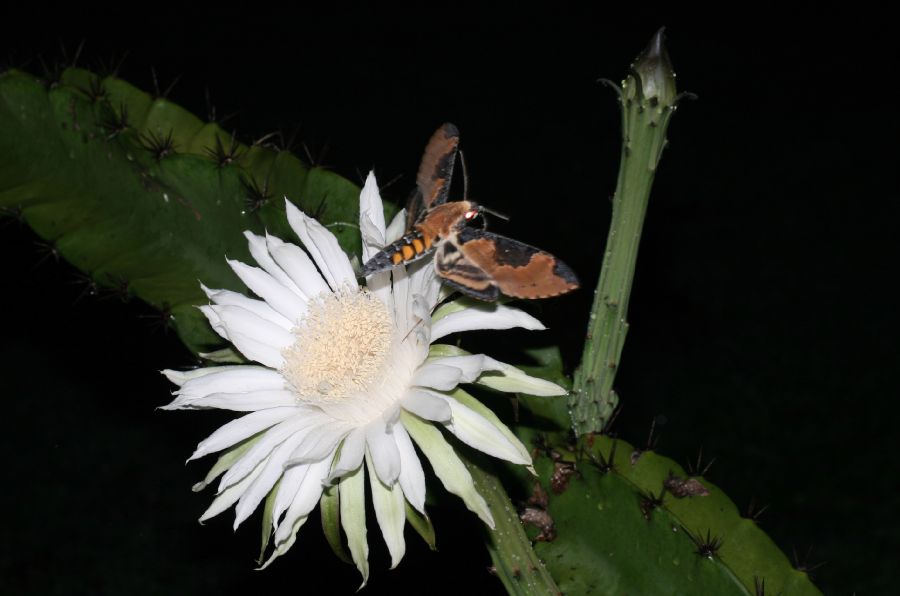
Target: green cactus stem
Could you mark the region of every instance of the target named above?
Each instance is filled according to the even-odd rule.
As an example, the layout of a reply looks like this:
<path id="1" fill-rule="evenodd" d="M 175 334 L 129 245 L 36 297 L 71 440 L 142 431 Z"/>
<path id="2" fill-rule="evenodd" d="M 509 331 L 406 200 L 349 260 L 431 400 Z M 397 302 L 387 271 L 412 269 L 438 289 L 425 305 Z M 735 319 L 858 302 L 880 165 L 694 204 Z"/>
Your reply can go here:
<path id="1" fill-rule="evenodd" d="M 620 87 L 610 84 L 617 91 L 622 113 L 622 142 L 620 166 L 616 190 L 613 198 L 612 217 L 599 281 L 594 296 L 581 364 L 575 373 L 573 390 L 569 398 L 572 425 L 577 435 L 601 432 L 618 404 L 618 397 L 612 388 L 629 325 L 626 318 L 643 222 L 653 181 L 666 141 L 666 128 L 680 96 L 676 92 L 674 73 L 663 43 L 662 28 L 631 66 L 631 71 Z"/>

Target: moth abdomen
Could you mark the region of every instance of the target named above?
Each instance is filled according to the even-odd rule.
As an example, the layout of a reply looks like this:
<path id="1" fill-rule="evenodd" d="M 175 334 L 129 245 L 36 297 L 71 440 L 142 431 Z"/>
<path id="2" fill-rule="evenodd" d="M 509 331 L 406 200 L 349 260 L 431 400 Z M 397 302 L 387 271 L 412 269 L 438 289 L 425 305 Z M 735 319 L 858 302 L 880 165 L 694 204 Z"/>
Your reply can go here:
<path id="1" fill-rule="evenodd" d="M 381 251 L 372 257 L 364 266 L 361 273 L 364 277 L 405 262 L 411 262 L 431 252 L 433 245 L 432 240 L 419 231 L 414 229 L 387 246 Z"/>

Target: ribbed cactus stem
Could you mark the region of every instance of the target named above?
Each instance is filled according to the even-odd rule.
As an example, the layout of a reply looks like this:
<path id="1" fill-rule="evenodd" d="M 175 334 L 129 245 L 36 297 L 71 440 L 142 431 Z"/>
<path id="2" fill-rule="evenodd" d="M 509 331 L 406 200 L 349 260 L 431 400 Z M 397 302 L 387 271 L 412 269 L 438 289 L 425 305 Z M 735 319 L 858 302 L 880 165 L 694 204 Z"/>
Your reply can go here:
<path id="1" fill-rule="evenodd" d="M 641 233 L 653 181 L 666 141 L 666 129 L 679 97 L 676 92 L 674 72 L 663 44 L 663 29 L 659 30 L 643 52 L 637 57 L 621 87 L 613 86 L 617 91 L 622 110 L 622 143 L 620 167 L 613 203 L 612 217 L 599 281 L 595 292 L 581 364 L 575 374 L 573 390 L 568 398 L 574 432 L 579 436 L 602 430 L 619 402 L 613 384 L 629 325 L 626 318 Z"/>

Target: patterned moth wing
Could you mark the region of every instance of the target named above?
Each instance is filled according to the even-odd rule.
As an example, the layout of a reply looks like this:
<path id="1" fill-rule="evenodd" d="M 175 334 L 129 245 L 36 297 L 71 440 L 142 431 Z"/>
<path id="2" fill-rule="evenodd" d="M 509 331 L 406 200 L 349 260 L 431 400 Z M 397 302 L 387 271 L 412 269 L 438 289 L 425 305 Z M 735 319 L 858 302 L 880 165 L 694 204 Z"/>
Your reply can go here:
<path id="1" fill-rule="evenodd" d="M 560 295 L 578 288 L 579 282 L 573 271 L 564 263 L 549 253 L 515 240 L 479 229 L 463 227 L 441 244 L 435 257 L 436 270 L 446 283 L 472 297 L 483 300 L 496 300 L 500 293 L 516 298 L 531 299 L 546 298 Z"/>
<path id="2" fill-rule="evenodd" d="M 427 145 L 418 171 L 416 188 L 408 204 L 408 232 L 375 255 L 363 266 L 362 275 L 367 276 L 405 262 L 412 262 L 436 250 L 435 270 L 446 284 L 472 297 L 483 300 L 496 300 L 502 292 L 510 297 L 532 299 L 556 296 L 578 288 L 580 283 L 570 268 L 551 254 L 515 240 L 467 226 L 481 213 L 481 207 L 468 200 L 447 202 L 448 194 L 459 143 L 459 131 L 452 123 L 441 126 L 432 136 Z"/>

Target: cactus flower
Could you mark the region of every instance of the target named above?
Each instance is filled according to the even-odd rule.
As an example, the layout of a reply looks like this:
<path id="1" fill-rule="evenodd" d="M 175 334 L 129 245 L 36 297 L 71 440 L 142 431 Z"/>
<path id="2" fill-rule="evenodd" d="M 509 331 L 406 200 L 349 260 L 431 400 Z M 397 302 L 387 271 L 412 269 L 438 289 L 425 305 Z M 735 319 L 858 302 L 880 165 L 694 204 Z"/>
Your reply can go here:
<path id="1" fill-rule="evenodd" d="M 327 486 L 337 483 L 343 527 L 352 558 L 366 583 L 368 575 L 364 479 L 368 475 L 376 519 L 395 567 L 403 557 L 406 502 L 424 515 L 425 473 L 413 444 L 418 444 L 439 479 L 488 525 L 494 526 L 491 513 L 454 450 L 436 426 L 441 425 L 461 441 L 491 456 L 530 467 L 529 452 L 498 419 L 453 397 L 458 384 L 482 382 L 496 389 L 560 396 L 565 390 L 484 355 L 452 355 L 431 348 L 434 341 L 452 333 L 479 329 L 544 328 L 534 317 L 509 306 L 460 303 L 434 311 L 442 288 L 427 260 L 370 276 L 365 286 L 359 284 L 349 259 L 329 230 L 286 202 L 287 218 L 306 250 L 268 235 L 263 237 L 247 232 L 251 253 L 259 267 L 228 261 L 235 273 L 259 299 L 226 290 L 204 289 L 212 304 L 200 307 L 215 330 L 253 364 L 205 367 L 189 371 L 163 371 L 177 387 L 174 400 L 163 409 L 224 409 L 244 413 L 200 442 L 191 460 L 216 452 L 226 452 L 197 491 L 221 474 L 216 497 L 201 518 L 202 522 L 236 505 L 235 529 L 267 498 L 271 501 L 273 551 L 263 567 L 288 550 Z M 375 177 L 370 174 L 360 195 L 360 225 L 365 259 L 402 233 L 403 212 L 386 228 Z"/>

